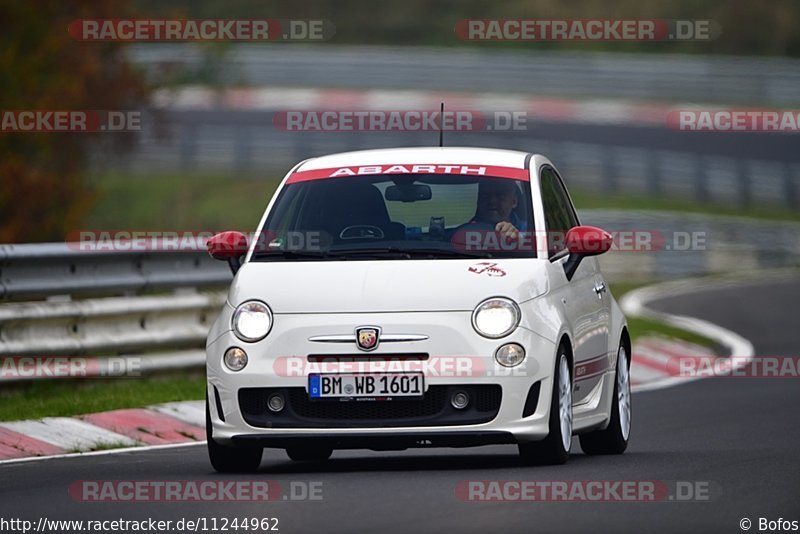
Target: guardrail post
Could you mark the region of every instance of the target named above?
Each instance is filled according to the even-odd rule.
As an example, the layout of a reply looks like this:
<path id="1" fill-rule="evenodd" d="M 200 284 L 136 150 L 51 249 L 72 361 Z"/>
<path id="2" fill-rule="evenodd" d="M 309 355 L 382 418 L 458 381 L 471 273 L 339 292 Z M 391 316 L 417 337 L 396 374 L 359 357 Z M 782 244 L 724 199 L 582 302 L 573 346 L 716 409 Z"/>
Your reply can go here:
<path id="1" fill-rule="evenodd" d="M 783 165 L 784 183 L 784 194 L 787 206 L 789 208 L 793 210 L 797 208 L 798 203 L 797 192 L 794 179 L 792 165 L 788 163 Z"/>
<path id="2" fill-rule="evenodd" d="M 752 202 L 752 195 L 751 180 L 747 170 L 747 164 L 746 160 L 741 160 L 737 160 L 737 178 L 740 204 L 743 206 L 749 206 Z"/>
<path id="3" fill-rule="evenodd" d="M 696 155 L 694 159 L 695 165 L 695 191 L 696 201 L 703 202 L 710 200 L 710 197 L 707 184 L 708 180 L 707 172 L 708 166 L 706 159 L 703 155 Z"/>
<path id="4" fill-rule="evenodd" d="M 657 151 L 652 150 L 647 152 L 647 167 L 648 171 L 647 184 L 647 190 L 649 194 L 656 196 L 661 194 L 662 188 L 661 184 L 662 178 L 659 155 Z"/>
<path id="5" fill-rule="evenodd" d="M 613 151 L 613 147 L 609 147 L 602 152 L 602 174 L 603 180 L 608 192 L 616 193 L 618 188 L 617 180 L 615 175 L 616 169 Z"/>
<path id="6" fill-rule="evenodd" d="M 196 141 L 194 131 L 194 129 L 198 126 L 190 123 L 184 123 L 181 127 L 180 133 L 179 150 L 180 166 L 182 170 L 191 170 L 195 167 L 196 147 Z"/>
<path id="7" fill-rule="evenodd" d="M 252 169 L 251 146 L 250 140 L 252 136 L 251 128 L 244 126 L 238 127 L 234 126 L 234 170 L 239 173 Z"/>

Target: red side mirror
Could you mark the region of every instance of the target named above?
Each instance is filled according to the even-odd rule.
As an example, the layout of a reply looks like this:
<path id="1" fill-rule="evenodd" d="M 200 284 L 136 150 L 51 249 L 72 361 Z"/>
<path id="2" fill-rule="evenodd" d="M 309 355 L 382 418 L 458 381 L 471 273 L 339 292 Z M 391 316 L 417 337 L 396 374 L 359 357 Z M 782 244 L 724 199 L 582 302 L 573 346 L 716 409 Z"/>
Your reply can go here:
<path id="1" fill-rule="evenodd" d="M 215 235 L 207 241 L 207 248 L 209 253 L 213 258 L 221 260 L 230 260 L 238 258 L 246 253 L 248 249 L 248 242 L 247 238 L 243 233 L 236 231 L 227 231 Z"/>
<path id="2" fill-rule="evenodd" d="M 577 226 L 569 230 L 566 235 L 566 244 L 568 251 L 572 254 L 583 256 L 592 256 L 602 254 L 608 251 L 611 247 L 613 243 L 613 238 L 611 234 L 599 228 L 591 226 Z"/>

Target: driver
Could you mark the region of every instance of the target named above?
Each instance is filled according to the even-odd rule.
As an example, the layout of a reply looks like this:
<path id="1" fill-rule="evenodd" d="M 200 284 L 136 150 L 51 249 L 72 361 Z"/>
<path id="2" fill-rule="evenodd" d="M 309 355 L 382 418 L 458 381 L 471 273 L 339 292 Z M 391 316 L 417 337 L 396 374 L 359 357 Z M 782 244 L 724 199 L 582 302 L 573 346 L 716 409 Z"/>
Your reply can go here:
<path id="1" fill-rule="evenodd" d="M 518 192 L 516 184 L 512 180 L 500 179 L 494 179 L 479 182 L 476 214 L 470 222 L 494 225 L 494 230 L 508 237 L 516 239 L 521 231 L 525 231 L 524 222 L 520 221 L 513 212 L 518 203 Z"/>

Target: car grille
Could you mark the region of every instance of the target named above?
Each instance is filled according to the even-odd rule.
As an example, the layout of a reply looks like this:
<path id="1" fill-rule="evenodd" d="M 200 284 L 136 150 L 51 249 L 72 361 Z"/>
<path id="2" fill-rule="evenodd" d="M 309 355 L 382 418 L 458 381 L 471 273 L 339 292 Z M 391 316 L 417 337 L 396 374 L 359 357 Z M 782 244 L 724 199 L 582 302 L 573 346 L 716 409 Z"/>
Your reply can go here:
<path id="1" fill-rule="evenodd" d="M 245 421 L 252 426 L 263 427 L 286 428 L 427 426 L 476 424 L 488 422 L 495 418 L 499 410 L 502 398 L 501 386 L 493 384 L 462 386 L 430 386 L 422 399 L 398 399 L 386 401 L 366 401 L 310 400 L 305 388 L 246 388 L 239 390 L 239 405 Z M 450 397 L 457 391 L 466 391 L 472 400 L 466 409 L 457 410 L 450 405 Z M 281 393 L 287 401 L 284 410 L 278 413 L 270 412 L 266 407 L 269 396 L 275 393 Z"/>

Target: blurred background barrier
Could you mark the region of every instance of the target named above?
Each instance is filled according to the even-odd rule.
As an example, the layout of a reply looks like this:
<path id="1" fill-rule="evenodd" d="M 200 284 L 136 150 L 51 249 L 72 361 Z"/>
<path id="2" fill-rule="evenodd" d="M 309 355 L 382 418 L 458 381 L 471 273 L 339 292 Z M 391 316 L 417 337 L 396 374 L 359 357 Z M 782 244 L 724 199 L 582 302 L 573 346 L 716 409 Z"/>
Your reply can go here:
<path id="1" fill-rule="evenodd" d="M 179 71 L 206 84 L 157 90 L 132 150 L 121 158 L 100 147 L 93 152 L 93 169 L 131 173 L 220 171 L 235 176 L 262 176 L 312 156 L 343 151 L 398 146 L 431 146 L 438 142 L 437 132 L 340 132 L 284 131 L 272 124 L 276 112 L 288 110 L 436 109 L 441 100 L 452 110 L 527 112 L 526 129 L 511 131 L 446 132 L 445 143 L 450 146 L 482 146 L 533 151 L 550 156 L 571 186 L 589 192 L 616 195 L 680 198 L 705 203 L 750 207 L 763 204 L 798 210 L 800 190 L 800 151 L 796 150 L 798 133 L 720 132 L 687 132 L 667 128 L 666 116 L 670 109 L 748 108 L 800 108 L 800 60 L 785 58 L 751 58 L 644 54 L 573 53 L 545 51 L 515 53 L 456 49 L 290 45 L 270 48 L 239 44 L 228 47 L 216 61 L 213 79 L 202 79 L 208 58 L 201 48 L 190 45 L 147 45 L 130 46 L 128 57 L 152 79 L 160 79 L 166 71 Z"/>
<path id="2" fill-rule="evenodd" d="M 640 54 L 550 51 L 541 49 L 493 50 L 486 48 L 418 47 L 277 44 L 267 48 L 250 44 L 234 44 L 215 57 L 211 82 L 218 86 L 256 86 L 402 89 L 407 90 L 477 91 L 497 93 L 518 93 L 589 98 L 603 97 L 672 102 L 713 102 L 729 105 L 760 105 L 776 107 L 790 107 L 800 105 L 800 60 L 780 57 L 746 57 L 648 53 Z M 150 78 L 159 78 L 163 72 L 184 68 L 186 75 L 200 79 L 209 69 L 209 50 L 189 44 L 159 45 L 150 43 L 131 46 L 128 51 L 130 60 L 145 69 Z"/>
<path id="3" fill-rule="evenodd" d="M 12 356 L 115 353 L 146 350 L 150 351 L 196 344 L 207 336 L 209 328 L 225 300 L 224 293 L 208 293 L 182 293 L 170 295 L 97 298 L 72 301 L 47 301 L 4 304 L 0 309 L 0 355 Z"/>
<path id="4" fill-rule="evenodd" d="M 108 243 L 107 250 L 95 245 L 99 250 L 81 250 L 81 243 L 40 243 L 28 244 L 0 245 L 0 298 L 11 299 L 90 295 L 94 294 L 113 295 L 131 294 L 146 291 L 184 287 L 220 286 L 230 282 L 230 272 L 206 254 L 181 251 L 149 251 L 127 250 L 118 244 Z"/>
<path id="5" fill-rule="evenodd" d="M 211 260 L 205 252 L 157 251 L 83 252 L 75 242 L 0 246 L 0 265 L 5 303 L 0 304 L 0 357 L 67 355 L 114 355 L 134 361 L 142 372 L 204 365 L 203 349 L 208 329 L 226 299 L 223 291 L 232 277 L 226 263 Z M 800 268 L 800 223 L 747 219 L 696 214 L 605 210 L 581 210 L 581 223 L 599 226 L 618 234 L 618 245 L 624 248 L 621 240 L 632 231 L 656 236 L 657 250 L 613 251 L 600 258 L 605 273 L 612 282 L 631 283 L 699 275 L 745 272 L 781 268 Z"/>

